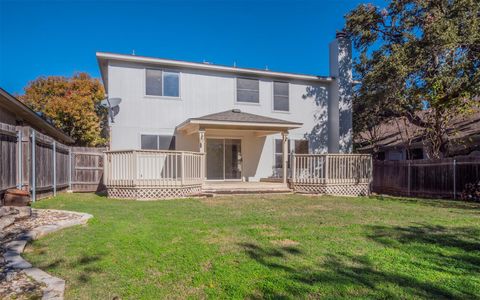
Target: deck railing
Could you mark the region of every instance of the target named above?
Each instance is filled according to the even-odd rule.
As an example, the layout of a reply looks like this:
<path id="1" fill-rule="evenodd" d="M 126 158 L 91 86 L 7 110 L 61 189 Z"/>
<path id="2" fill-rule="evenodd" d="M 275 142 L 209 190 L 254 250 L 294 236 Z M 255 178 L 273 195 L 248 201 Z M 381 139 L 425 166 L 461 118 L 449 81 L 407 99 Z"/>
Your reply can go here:
<path id="1" fill-rule="evenodd" d="M 124 151 L 111 151 L 105 152 L 105 166 L 104 181 L 107 187 L 170 187 L 202 184 L 204 177 L 204 155 L 196 152 L 180 151 L 131 150 Z"/>
<path id="2" fill-rule="evenodd" d="M 370 183 L 372 176 L 372 161 L 370 155 L 358 154 L 292 154 L 292 174 L 291 178 L 294 183 L 311 184 L 347 184 Z"/>

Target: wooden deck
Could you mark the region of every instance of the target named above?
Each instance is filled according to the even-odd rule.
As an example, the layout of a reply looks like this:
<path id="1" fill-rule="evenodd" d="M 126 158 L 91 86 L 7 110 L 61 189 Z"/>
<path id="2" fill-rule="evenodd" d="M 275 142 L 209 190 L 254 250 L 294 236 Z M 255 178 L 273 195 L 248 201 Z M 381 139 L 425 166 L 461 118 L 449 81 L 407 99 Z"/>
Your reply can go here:
<path id="1" fill-rule="evenodd" d="M 139 199 L 145 200 L 179 198 L 205 194 L 236 194 L 289 193 L 293 192 L 336 195 L 368 195 L 371 178 L 371 159 L 370 155 L 346 154 L 292 154 L 292 175 L 288 186 L 286 182 L 206 181 L 204 177 L 205 171 L 205 158 L 203 152 L 151 150 L 123 150 L 106 152 L 104 166 L 104 180 L 106 184 L 108 196 L 114 198 Z"/>
<path id="2" fill-rule="evenodd" d="M 292 191 L 287 185 L 283 183 L 269 182 L 251 182 L 229 181 L 205 181 L 203 185 L 203 193 L 222 194 L 237 194 L 260 193 L 291 193 Z"/>

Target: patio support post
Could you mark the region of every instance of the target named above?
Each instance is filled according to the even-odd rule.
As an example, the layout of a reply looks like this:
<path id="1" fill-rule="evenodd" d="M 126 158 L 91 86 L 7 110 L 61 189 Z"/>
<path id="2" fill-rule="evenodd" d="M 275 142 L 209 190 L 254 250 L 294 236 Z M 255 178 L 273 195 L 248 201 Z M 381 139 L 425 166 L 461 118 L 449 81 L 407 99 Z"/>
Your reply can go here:
<path id="1" fill-rule="evenodd" d="M 201 167 L 202 166 L 201 174 L 203 174 L 203 178 L 205 179 L 206 175 L 206 164 L 205 153 L 206 147 L 205 130 L 202 129 L 198 131 L 199 137 L 199 152 L 203 154 L 204 154 L 201 159 L 202 159 Z"/>
<path id="2" fill-rule="evenodd" d="M 282 132 L 282 153 L 283 153 L 282 157 L 282 161 L 283 179 L 283 183 L 287 184 L 287 177 L 288 171 L 287 173 L 288 151 L 288 132 Z"/>
<path id="3" fill-rule="evenodd" d="M 205 132 L 204 130 L 200 130 L 198 131 L 199 135 L 199 152 L 201 153 L 205 153 Z"/>

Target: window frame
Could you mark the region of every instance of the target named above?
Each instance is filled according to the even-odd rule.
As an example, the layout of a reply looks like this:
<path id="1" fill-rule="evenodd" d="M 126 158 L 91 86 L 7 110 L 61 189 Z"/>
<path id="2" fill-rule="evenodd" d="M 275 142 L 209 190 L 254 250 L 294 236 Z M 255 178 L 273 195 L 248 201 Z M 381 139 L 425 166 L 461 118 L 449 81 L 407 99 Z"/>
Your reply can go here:
<path id="1" fill-rule="evenodd" d="M 290 107 L 291 109 L 290 102 L 290 91 L 291 83 L 287 81 L 273 80 L 271 84 L 272 84 L 272 112 L 279 113 L 290 114 L 291 112 Z M 280 83 L 286 83 L 288 87 L 288 109 L 287 111 L 283 110 L 276 110 L 275 107 L 275 82 Z"/>
<path id="2" fill-rule="evenodd" d="M 176 143 L 176 138 L 175 134 L 171 134 L 165 133 L 167 134 L 159 133 L 152 133 L 148 132 L 144 133 L 143 132 L 139 134 L 139 149 L 141 150 L 154 151 L 175 151 L 176 149 L 177 144 Z M 157 149 L 143 149 L 142 146 L 142 136 L 156 136 L 156 141 Z M 173 149 L 158 149 L 160 145 L 159 137 L 161 136 L 167 136 L 173 138 L 170 140 L 173 140 Z"/>
<path id="3" fill-rule="evenodd" d="M 182 78 L 182 72 L 178 70 L 165 68 L 157 68 L 145 67 L 143 70 L 143 93 L 145 98 L 165 99 L 168 100 L 182 100 L 181 86 Z M 161 71 L 162 77 L 162 94 L 161 96 L 157 95 L 148 95 L 147 92 L 147 70 L 152 70 Z M 164 75 L 165 71 L 167 73 L 177 73 L 178 75 L 178 97 L 176 96 L 165 96 L 164 93 L 164 85 L 165 87 Z"/>
<path id="4" fill-rule="evenodd" d="M 276 165 L 276 160 L 277 156 L 283 156 L 283 145 L 281 145 L 282 147 L 282 152 L 278 153 L 276 151 L 276 146 L 277 140 L 280 140 L 282 144 L 283 142 L 283 141 L 282 137 L 278 138 L 274 137 L 273 140 L 273 164 L 273 168 L 276 169 L 282 169 L 282 166 L 278 167 Z M 288 139 L 287 146 L 287 154 L 288 158 L 287 159 L 287 169 L 290 169 L 290 164 L 291 144 L 291 139 Z"/>
<path id="5" fill-rule="evenodd" d="M 235 104 L 244 105 L 250 105 L 259 106 L 261 105 L 260 96 L 260 89 L 261 91 L 260 85 L 261 81 L 260 78 L 252 77 L 241 76 L 238 76 L 234 77 L 234 97 L 235 101 L 234 102 Z M 238 101 L 238 79 L 241 79 L 254 80 L 258 81 L 258 102 L 248 102 Z M 243 89 L 241 90 L 245 90 L 247 89 Z"/>
<path id="6" fill-rule="evenodd" d="M 290 139 L 289 137 L 288 141 L 287 152 L 288 157 L 287 162 L 287 169 L 291 169 L 291 164 L 290 157 L 292 153 L 295 154 L 296 146 L 296 142 L 299 141 L 306 141 L 308 146 L 307 151 L 309 152 L 306 154 L 310 154 L 310 140 L 304 138 L 298 139 Z M 277 167 L 276 164 L 276 159 L 277 155 L 283 155 L 283 153 L 277 153 L 276 150 L 276 141 L 278 140 L 282 140 L 281 136 L 280 138 L 273 137 L 273 168 L 276 169 L 280 169 L 283 167 Z"/>

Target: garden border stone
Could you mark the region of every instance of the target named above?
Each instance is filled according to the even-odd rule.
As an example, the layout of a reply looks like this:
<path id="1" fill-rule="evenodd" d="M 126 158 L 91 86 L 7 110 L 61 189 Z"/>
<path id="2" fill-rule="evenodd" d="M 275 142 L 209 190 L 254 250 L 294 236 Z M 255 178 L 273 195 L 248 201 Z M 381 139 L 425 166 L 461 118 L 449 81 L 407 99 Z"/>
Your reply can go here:
<path id="1" fill-rule="evenodd" d="M 81 217 L 71 220 L 62 220 L 55 224 L 39 226 L 25 233 L 20 235 L 17 239 L 6 244 L 6 249 L 4 256 L 7 266 L 13 269 L 21 269 L 26 275 L 43 284 L 46 286 L 43 290 L 43 300 L 60 300 L 64 298 L 65 280 L 52 276 L 38 268 L 33 267 L 30 263 L 21 257 L 26 245 L 30 241 L 35 240 L 50 233 L 66 228 L 78 225 L 83 225 L 87 223 L 89 219 L 93 217 L 91 214 L 60 210 L 48 209 L 52 211 L 71 214 Z"/>

